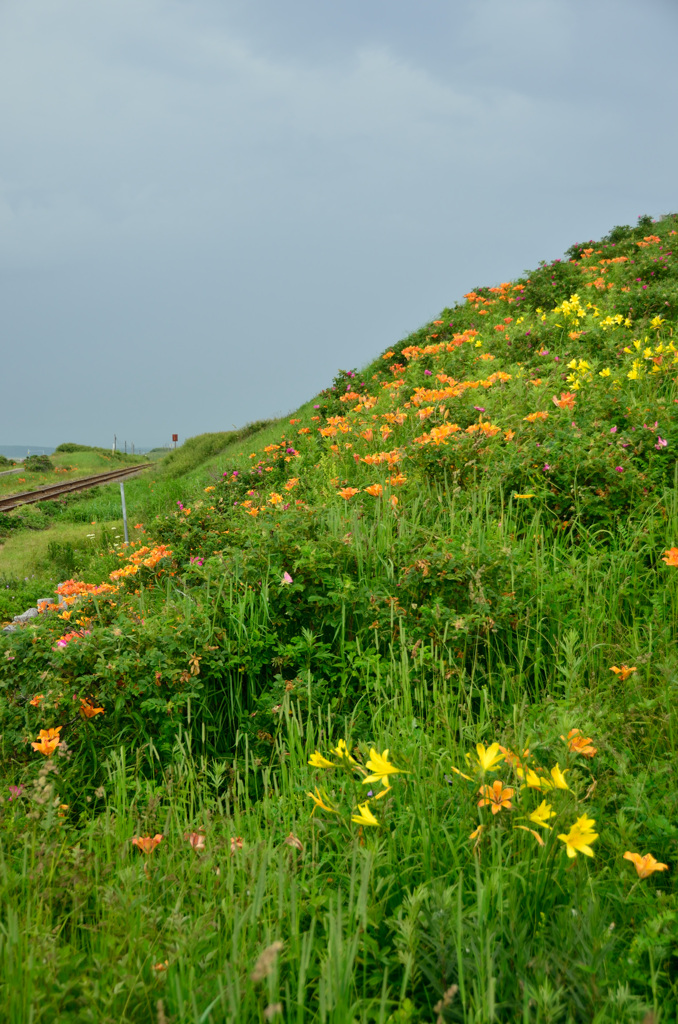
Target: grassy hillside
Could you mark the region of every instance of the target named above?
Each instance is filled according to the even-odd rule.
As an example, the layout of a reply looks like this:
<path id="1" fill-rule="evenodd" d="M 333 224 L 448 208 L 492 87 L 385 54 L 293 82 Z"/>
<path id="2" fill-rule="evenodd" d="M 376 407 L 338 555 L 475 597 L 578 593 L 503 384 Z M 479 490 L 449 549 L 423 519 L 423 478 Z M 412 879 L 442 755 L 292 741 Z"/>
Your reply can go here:
<path id="1" fill-rule="evenodd" d="M 0 641 L 0 717 L 3 751 L 1 962 L 10 1020 L 136 1021 L 445 1022 L 667 1022 L 677 1018 L 676 759 L 678 520 L 676 493 L 678 268 L 673 254 L 677 217 L 620 228 L 513 282 L 477 289 L 362 370 L 340 370 L 333 385 L 285 421 L 192 440 L 128 488 L 134 539 L 129 549 L 103 530 L 61 591 L 62 605 Z M 103 495 L 65 506 L 62 523 L 115 520 L 115 503 Z"/>

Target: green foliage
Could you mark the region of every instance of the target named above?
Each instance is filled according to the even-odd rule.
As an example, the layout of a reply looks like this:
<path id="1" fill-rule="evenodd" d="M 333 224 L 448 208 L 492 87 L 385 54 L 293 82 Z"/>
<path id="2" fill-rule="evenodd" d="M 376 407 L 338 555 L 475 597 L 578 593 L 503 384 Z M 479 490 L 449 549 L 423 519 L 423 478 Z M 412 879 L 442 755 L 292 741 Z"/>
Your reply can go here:
<path id="1" fill-rule="evenodd" d="M 112 451 L 111 449 L 75 443 L 67 442 L 59 444 L 56 448 L 54 454 L 65 454 L 88 453 L 105 456 L 107 459 L 117 461 L 131 461 L 135 459 L 134 455 L 118 450 Z"/>
<path id="2" fill-rule="evenodd" d="M 30 472 L 37 472 L 42 473 L 47 472 L 51 472 L 54 468 L 49 456 L 43 455 L 30 455 L 25 458 L 23 464 L 23 468 Z"/>
<path id="3" fill-rule="evenodd" d="M 170 452 L 163 460 L 163 467 L 166 473 L 174 478 L 179 477 L 224 451 L 228 447 L 235 442 L 243 441 L 253 436 L 269 425 L 271 421 L 256 421 L 238 430 L 218 433 L 201 434 L 196 437 L 187 439 L 180 447 Z"/>
<path id="4" fill-rule="evenodd" d="M 228 1021 L 280 1019 L 301 1022 L 638 1024 L 676 1017 L 678 798 L 676 794 L 678 565 L 677 273 L 673 258 L 674 217 L 615 229 L 510 284 L 478 289 L 359 372 L 340 371 L 332 386 L 285 422 L 191 439 L 126 488 L 133 543 L 126 548 L 112 528 L 88 547 L 55 538 L 47 553 L 74 600 L 0 639 L 0 728 L 6 785 L 0 816 L 2 851 L 0 948 L 9 1019 Z M 117 520 L 119 497 L 107 489 L 49 510 L 50 521 Z M 643 880 L 625 852 L 655 856 L 664 869 Z M 0 610 L 18 607 L 31 591 L 6 580 Z M 41 729 L 59 729 L 51 755 L 30 747 Z M 572 827 L 583 819 L 595 822 L 588 857 Z M 132 838 L 161 836 L 153 853 L 141 854 Z M 384 786 L 380 757 L 400 769 Z"/>

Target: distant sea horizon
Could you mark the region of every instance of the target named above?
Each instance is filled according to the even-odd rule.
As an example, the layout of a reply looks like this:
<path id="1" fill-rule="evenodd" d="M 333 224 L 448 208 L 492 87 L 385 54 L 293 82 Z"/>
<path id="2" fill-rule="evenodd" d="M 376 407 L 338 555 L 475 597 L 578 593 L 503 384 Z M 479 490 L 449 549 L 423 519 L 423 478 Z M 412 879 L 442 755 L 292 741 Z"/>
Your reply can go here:
<path id="1" fill-rule="evenodd" d="M 0 453 L 6 457 L 12 459 L 22 459 L 29 455 L 51 455 L 55 450 L 55 446 L 45 445 L 0 445 Z"/>

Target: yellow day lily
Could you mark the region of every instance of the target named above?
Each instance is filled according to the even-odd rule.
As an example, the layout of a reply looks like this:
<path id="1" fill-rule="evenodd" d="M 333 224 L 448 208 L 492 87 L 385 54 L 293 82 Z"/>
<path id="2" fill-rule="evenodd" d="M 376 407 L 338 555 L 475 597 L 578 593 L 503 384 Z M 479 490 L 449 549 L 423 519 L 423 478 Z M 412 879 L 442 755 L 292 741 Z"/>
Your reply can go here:
<path id="1" fill-rule="evenodd" d="M 502 752 L 499 744 L 495 742 L 487 748 L 482 743 L 476 744 L 477 759 L 473 759 L 471 754 L 466 754 L 466 760 L 471 768 L 479 768 L 482 772 L 494 770 L 504 759 L 504 755 Z"/>
<path id="2" fill-rule="evenodd" d="M 366 762 L 366 767 L 371 770 L 373 774 L 369 775 L 363 780 L 363 784 L 381 782 L 385 787 L 389 787 L 389 775 L 398 773 L 402 773 L 402 770 L 392 765 L 388 760 L 389 748 L 384 749 L 383 754 L 379 754 L 373 747 L 370 752 L 370 757 Z"/>
<path id="3" fill-rule="evenodd" d="M 557 838 L 565 843 L 567 855 L 570 859 L 576 857 L 579 852 L 591 857 L 594 856 L 590 844 L 598 838 L 598 834 L 593 831 L 595 824 L 595 820 L 583 815 L 571 826 L 569 833 L 565 834 L 559 834 Z"/>
<path id="4" fill-rule="evenodd" d="M 358 806 L 359 814 L 352 816 L 351 820 L 357 824 L 369 826 L 379 826 L 379 822 L 371 812 L 367 803 Z"/>
<path id="5" fill-rule="evenodd" d="M 318 808 L 328 811 L 328 812 L 338 814 L 338 810 L 331 805 L 327 796 L 324 790 L 317 787 L 316 786 L 315 793 L 306 792 L 307 794 L 314 802 L 316 806 L 313 809 L 311 817 Z"/>
<path id="6" fill-rule="evenodd" d="M 345 760 L 352 764 L 356 764 L 355 760 L 349 753 L 345 740 L 342 739 L 338 741 L 336 748 L 332 748 L 330 752 L 334 754 L 343 761 Z"/>
<path id="7" fill-rule="evenodd" d="M 570 790 L 564 776 L 570 769 L 560 770 L 558 762 L 550 771 L 551 779 L 544 775 L 539 775 L 534 770 L 529 769 L 525 773 L 521 768 L 517 772 L 518 776 L 525 779 L 524 786 L 545 791 L 556 789 Z"/>
<path id="8" fill-rule="evenodd" d="M 324 757 L 321 753 L 316 750 L 313 755 L 309 758 L 308 764 L 315 767 L 322 768 L 332 768 L 336 766 L 335 764 Z"/>
<path id="9" fill-rule="evenodd" d="M 570 771 L 570 769 L 560 770 L 558 762 L 551 770 L 550 774 L 553 781 L 549 785 L 550 788 L 556 788 L 565 790 L 569 790 L 569 787 L 564 777 L 566 772 Z"/>
<path id="10" fill-rule="evenodd" d="M 552 806 L 543 800 L 539 806 L 528 816 L 531 821 L 540 826 L 549 830 L 552 828 L 546 822 L 551 818 L 556 816 L 555 810 L 553 811 Z"/>
<path id="11" fill-rule="evenodd" d="M 545 846 L 544 841 L 538 832 L 526 826 L 520 825 L 515 825 L 513 829 L 518 829 L 526 831 L 532 834 L 540 846 Z"/>

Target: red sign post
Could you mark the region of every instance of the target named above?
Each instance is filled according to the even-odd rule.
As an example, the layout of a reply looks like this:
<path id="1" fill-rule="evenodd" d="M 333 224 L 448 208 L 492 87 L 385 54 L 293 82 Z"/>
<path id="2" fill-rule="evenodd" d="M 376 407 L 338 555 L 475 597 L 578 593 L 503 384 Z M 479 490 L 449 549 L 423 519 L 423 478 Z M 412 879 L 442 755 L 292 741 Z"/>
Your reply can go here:
<path id="1" fill-rule="evenodd" d="M 178 441 L 178 434 L 172 434 L 172 441 L 174 442 L 174 446 L 176 449 L 176 445 Z"/>

